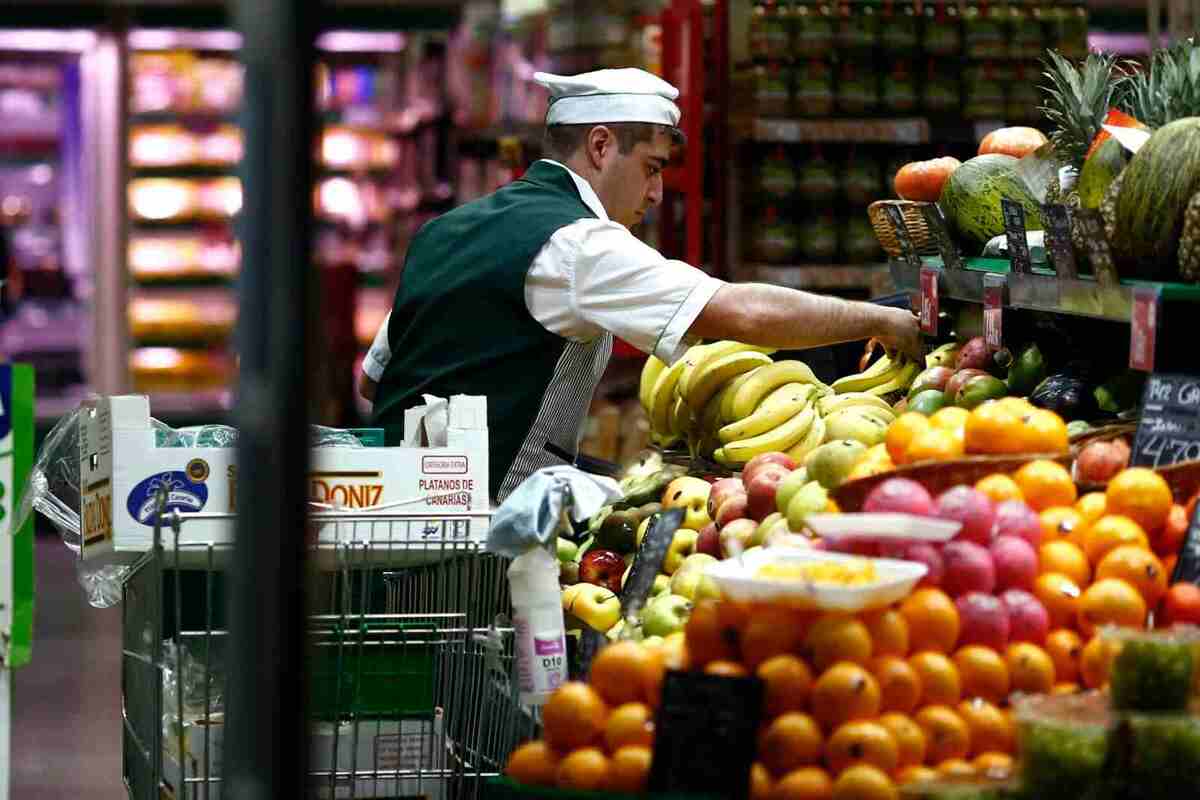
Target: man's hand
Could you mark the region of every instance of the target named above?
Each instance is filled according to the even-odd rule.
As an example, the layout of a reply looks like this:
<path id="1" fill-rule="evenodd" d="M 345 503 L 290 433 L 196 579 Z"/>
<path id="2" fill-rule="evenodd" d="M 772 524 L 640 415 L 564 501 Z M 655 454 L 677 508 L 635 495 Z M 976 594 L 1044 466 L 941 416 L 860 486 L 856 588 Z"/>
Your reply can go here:
<path id="1" fill-rule="evenodd" d="M 918 317 L 908 310 L 884 307 L 880 307 L 880 312 L 887 312 L 884 320 L 886 331 L 881 331 L 877 336 L 887 349 L 901 352 L 913 359 L 920 361 L 924 355 Z"/>
<path id="2" fill-rule="evenodd" d="M 358 393 L 367 401 L 374 403 L 378 383 L 364 373 L 360 372 L 358 380 Z"/>

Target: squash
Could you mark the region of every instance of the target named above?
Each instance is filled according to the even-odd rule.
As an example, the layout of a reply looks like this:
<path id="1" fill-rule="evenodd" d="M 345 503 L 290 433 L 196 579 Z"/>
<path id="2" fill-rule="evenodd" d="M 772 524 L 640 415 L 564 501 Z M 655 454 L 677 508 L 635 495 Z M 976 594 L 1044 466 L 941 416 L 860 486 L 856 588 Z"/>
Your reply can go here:
<path id="1" fill-rule="evenodd" d="M 943 186 L 952 173 L 960 166 L 959 160 L 952 157 L 944 157 L 935 159 L 905 164 L 896 174 L 893 182 L 896 193 L 901 199 L 917 201 L 936 202 L 940 196 Z"/>
<path id="2" fill-rule="evenodd" d="M 1048 142 L 1047 137 L 1036 129 L 1029 127 L 1007 127 L 995 130 L 985 136 L 979 146 L 978 155 L 995 154 L 1009 155 L 1017 158 L 1021 158 L 1037 150 Z"/>

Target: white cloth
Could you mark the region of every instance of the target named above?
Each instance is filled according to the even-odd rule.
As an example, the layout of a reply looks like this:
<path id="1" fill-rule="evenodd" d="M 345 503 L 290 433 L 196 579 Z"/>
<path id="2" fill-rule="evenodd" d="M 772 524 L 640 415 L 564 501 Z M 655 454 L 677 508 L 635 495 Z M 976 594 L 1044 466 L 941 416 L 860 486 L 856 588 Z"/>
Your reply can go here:
<path id="1" fill-rule="evenodd" d="M 678 89 L 653 74 L 637 68 L 599 70 L 572 76 L 564 76 L 541 72 L 534 73 L 534 80 L 549 90 L 549 103 L 545 125 L 570 124 L 635 122 L 659 124 L 676 127 L 682 114 L 674 101 L 679 95 Z"/>
<path id="2" fill-rule="evenodd" d="M 563 165 L 550 161 L 570 173 L 585 204 L 598 218 L 585 218 L 557 230 L 532 262 L 525 284 L 525 302 L 530 313 L 544 328 L 571 341 L 589 342 L 609 331 L 643 352 L 653 353 L 670 365 L 693 343 L 686 333 L 723 282 L 681 261 L 669 260 L 636 238 L 625 226 L 609 220 L 601 202 L 588 182 Z M 389 314 L 363 362 L 363 370 L 372 380 L 379 381 L 391 356 L 387 333 Z"/>

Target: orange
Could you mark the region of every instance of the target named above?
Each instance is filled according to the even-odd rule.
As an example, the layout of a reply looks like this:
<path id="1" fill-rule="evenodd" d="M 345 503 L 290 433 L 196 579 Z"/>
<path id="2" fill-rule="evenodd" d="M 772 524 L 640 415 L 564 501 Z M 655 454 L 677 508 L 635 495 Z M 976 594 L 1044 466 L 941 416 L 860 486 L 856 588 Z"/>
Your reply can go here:
<path id="1" fill-rule="evenodd" d="M 651 708 L 657 708 L 660 700 L 662 682 L 668 669 L 681 669 L 686 667 L 686 649 L 683 634 L 679 631 L 679 635 L 672 639 L 664 639 L 663 643 L 656 647 L 643 646 L 654 659 L 642 675 L 642 689 L 644 697 Z"/>
<path id="2" fill-rule="evenodd" d="M 939 775 L 941 777 L 953 780 L 958 779 L 973 779 L 976 775 L 976 770 L 972 763 L 962 758 L 952 758 L 939 763 L 936 768 Z"/>
<path id="3" fill-rule="evenodd" d="M 1112 663 L 1121 648 L 1119 643 L 1096 636 L 1091 639 L 1083 648 L 1080 658 L 1080 674 L 1084 685 L 1091 689 L 1098 689 L 1107 684 Z"/>
<path id="4" fill-rule="evenodd" d="M 937 428 L 957 432 L 962 435 L 970 412 L 965 409 L 953 406 L 948 406 L 939 410 L 928 418 L 931 426 Z"/>
<path id="5" fill-rule="evenodd" d="M 1136 546 L 1124 545 L 1109 551 L 1100 562 L 1096 569 L 1096 579 L 1119 578 L 1133 586 L 1142 596 L 1148 608 L 1155 608 L 1168 589 L 1168 576 L 1163 564 L 1154 553 Z"/>
<path id="6" fill-rule="evenodd" d="M 610 777 L 610 761 L 598 747 L 585 747 L 573 751 L 560 761 L 555 783 L 558 788 L 582 791 L 599 791 L 606 788 Z"/>
<path id="7" fill-rule="evenodd" d="M 936 780 L 940 777 L 936 770 L 926 766 L 920 765 L 914 765 L 903 768 L 896 774 L 896 781 L 901 785 L 930 782 Z"/>
<path id="8" fill-rule="evenodd" d="M 932 705 L 921 709 L 913 718 L 925 733 L 927 746 L 927 763 L 937 764 L 950 758 L 965 758 L 970 751 L 970 730 L 965 721 L 950 707 L 939 705 Z"/>
<path id="9" fill-rule="evenodd" d="M 653 712 L 647 705 L 637 702 L 620 705 L 610 713 L 605 729 L 604 739 L 608 752 L 613 753 L 626 745 L 638 745 L 648 747 L 653 745 L 655 728 Z"/>
<path id="10" fill-rule="evenodd" d="M 978 774 L 991 779 L 1002 780 L 1011 776 L 1014 766 L 1014 761 L 1012 756 L 1004 752 L 984 752 L 979 755 L 971 762 Z"/>
<path id="11" fill-rule="evenodd" d="M 951 706 L 957 703 L 961 697 L 961 683 L 958 670 L 950 658 L 941 653 L 930 651 L 923 651 L 910 657 L 908 662 L 919 677 L 922 689 L 922 704 L 937 704 Z"/>
<path id="12" fill-rule="evenodd" d="M 1173 498 L 1170 487 L 1162 476 L 1150 469 L 1142 467 L 1134 467 L 1122 471 L 1111 480 L 1106 489 L 1107 513 L 1127 516 L 1136 522 L 1146 531 L 1156 531 L 1165 524 L 1173 504 Z"/>
<path id="13" fill-rule="evenodd" d="M 1062 465 L 1054 461 L 1042 459 L 1030 462 L 1021 467 L 1012 477 L 1020 488 L 1028 505 L 1036 511 L 1040 512 L 1053 507 L 1063 507 L 1072 505 L 1077 499 L 1076 487 L 1069 471 Z"/>
<path id="14" fill-rule="evenodd" d="M 953 658 L 961 679 L 963 696 L 969 700 L 975 698 L 982 698 L 993 703 L 1001 703 L 1008 697 L 1010 680 L 1007 665 L 1002 657 L 993 649 L 980 645 L 968 645 L 958 650 Z"/>
<path id="15" fill-rule="evenodd" d="M 1075 507 L 1052 507 L 1044 510 L 1039 515 L 1041 520 L 1044 540 L 1048 542 L 1058 539 L 1068 539 L 1074 530 L 1083 524 L 1083 516 Z"/>
<path id="16" fill-rule="evenodd" d="M 1055 684 L 1050 693 L 1050 694 L 1055 695 L 1074 694 L 1080 692 L 1081 688 L 1079 684 L 1074 682 L 1060 682 L 1055 683 Z"/>
<path id="17" fill-rule="evenodd" d="M 782 607 L 768 605 L 756 610 L 741 629 L 740 644 L 741 660 L 752 672 L 760 664 L 773 656 L 796 651 L 803 639 L 803 628 L 799 623 L 798 616 L 795 611 Z"/>
<path id="18" fill-rule="evenodd" d="M 947 653 L 953 649 L 959 634 L 960 622 L 958 613 L 953 601 L 940 589 L 926 587 L 914 592 L 901 603 L 900 611 L 908 624 L 910 647 L 912 651 L 929 650 Z"/>
<path id="19" fill-rule="evenodd" d="M 598 741 L 604 733 L 608 709 L 598 692 L 585 682 L 570 681 L 556 689 L 542 710 L 544 735 L 550 746 L 561 752 L 569 752 Z"/>
<path id="20" fill-rule="evenodd" d="M 896 465 L 891 462 L 890 458 L 883 460 L 869 460 L 865 458 L 855 464 L 851 469 L 846 478 L 847 482 L 886 473 L 895 469 Z M 836 509 L 831 509 L 829 513 L 837 513 Z M 827 503 L 833 503 L 833 499 L 829 499 Z"/>
<path id="21" fill-rule="evenodd" d="M 1054 685 L 1056 676 L 1053 660 L 1040 646 L 1027 642 L 1010 644 L 1005 653 L 1005 660 L 1009 670 L 1011 691 L 1030 693 L 1048 693 Z"/>
<path id="22" fill-rule="evenodd" d="M 1163 558 L 1163 565 L 1167 575 L 1169 577 L 1174 575 L 1178 559 L 1178 554 L 1172 554 Z"/>
<path id="23" fill-rule="evenodd" d="M 558 755 L 545 741 L 537 740 L 524 743 L 511 753 L 504 773 L 514 781 L 520 784 L 530 786 L 554 786 L 556 782 L 559 759 Z"/>
<path id="24" fill-rule="evenodd" d="M 1163 612 L 1164 622 L 1168 624 L 1176 623 L 1195 624 L 1200 624 L 1200 587 L 1190 583 L 1181 581 L 1171 585 L 1164 599 L 1163 606 Z"/>
<path id="25" fill-rule="evenodd" d="M 650 747 L 638 745 L 623 746 L 612 755 L 609 766 L 610 778 L 606 791 L 634 794 L 639 794 L 645 792 L 652 760 L 652 751 Z"/>
<path id="26" fill-rule="evenodd" d="M 1033 592 L 1046 609 L 1050 618 L 1051 627 L 1074 627 L 1077 614 L 1079 599 L 1082 593 L 1078 585 L 1068 577 L 1059 573 L 1044 573 L 1035 580 Z"/>
<path id="27" fill-rule="evenodd" d="M 908 448 L 917 435 L 930 429 L 931 423 L 930 419 L 918 412 L 907 412 L 899 416 L 889 425 L 885 438 L 885 445 L 887 453 L 894 464 L 899 465 L 908 463 L 906 459 Z"/>
<path id="28" fill-rule="evenodd" d="M 774 776 L 779 777 L 797 768 L 819 762 L 822 752 L 823 736 L 815 720 L 807 714 L 796 712 L 788 712 L 771 722 L 760 737 L 758 755 L 760 761 Z"/>
<path id="29" fill-rule="evenodd" d="M 898 760 L 898 767 L 902 768 L 907 766 L 923 764 L 925 757 L 926 745 L 924 731 L 908 716 L 895 712 L 890 712 L 882 715 L 878 721 L 891 735 L 897 746 Z"/>
<path id="30" fill-rule="evenodd" d="M 820 675 L 813 687 L 811 702 L 812 715 L 829 731 L 847 721 L 875 717 L 879 714 L 881 700 L 878 682 L 866 669 L 854 663 L 842 662 L 835 665 Z"/>
<path id="31" fill-rule="evenodd" d="M 789 711 L 799 711 L 806 708 L 813 681 L 812 674 L 807 664 L 795 655 L 785 654 L 775 656 L 760 664 L 755 674 L 764 682 L 764 712 L 767 718 L 773 718 Z"/>
<path id="32" fill-rule="evenodd" d="M 722 617 L 722 606 L 727 604 L 719 604 L 715 601 L 706 599 L 696 603 L 685 626 L 688 658 L 693 666 L 702 667 L 710 661 L 719 660 L 736 660 L 739 656 L 740 630 Z"/>
<path id="33" fill-rule="evenodd" d="M 749 800 L 770 800 L 772 788 L 773 788 L 772 778 L 768 770 L 760 762 L 756 762 L 751 765 L 750 778 Z"/>
<path id="34" fill-rule="evenodd" d="M 1014 454 L 1022 452 L 1024 446 L 1021 435 L 1022 420 L 1021 413 L 1010 405 L 990 401 L 982 404 L 971 411 L 964 426 L 964 437 L 965 451 L 972 454 Z"/>
<path id="35" fill-rule="evenodd" d="M 881 710 L 886 711 L 894 711 L 909 713 L 916 708 L 922 693 L 922 686 L 920 677 L 914 668 L 902 658 L 897 656 L 884 656 L 872 660 L 871 670 L 878 682 L 881 694 Z"/>
<path id="36" fill-rule="evenodd" d="M 986 477 L 978 481 L 975 485 L 976 489 L 989 497 L 993 502 L 997 504 L 1006 500 L 1024 500 L 1023 495 L 1020 488 L 1012 478 L 1007 475 L 997 473 Z"/>
<path id="37" fill-rule="evenodd" d="M 619 641 L 602 648 L 593 659 L 588 681 L 607 703 L 613 706 L 645 700 L 643 687 L 646 675 L 655 668 L 655 654 L 635 641 Z"/>
<path id="38" fill-rule="evenodd" d="M 793 771 L 784 776 L 774 787 L 770 795 L 771 800 L 831 800 L 833 791 L 833 782 L 826 771 L 818 767 L 806 767 Z"/>
<path id="39" fill-rule="evenodd" d="M 838 776 L 833 787 L 832 800 L 898 800 L 899 795 L 895 786 L 887 774 L 868 764 L 858 764 L 847 769 Z"/>
<path id="40" fill-rule="evenodd" d="M 867 626 L 857 618 L 846 614 L 832 613 L 823 616 L 810 628 L 801 649 L 801 653 L 817 671 L 823 671 L 837 662 L 847 661 L 863 665 L 869 662 L 872 652 L 872 641 Z"/>
<path id="41" fill-rule="evenodd" d="M 1084 523 L 1089 525 L 1107 513 L 1107 499 L 1104 492 L 1097 491 L 1082 495 L 1076 502 L 1074 507 L 1080 514 Z"/>
<path id="42" fill-rule="evenodd" d="M 1155 553 L 1164 558 L 1177 554 L 1185 538 L 1189 525 L 1189 521 L 1184 506 L 1177 504 L 1173 504 L 1163 527 L 1151 535 L 1151 544 Z"/>
<path id="43" fill-rule="evenodd" d="M 1016 434 L 1022 448 L 1020 452 L 1033 453 L 1066 453 L 1069 448 L 1069 436 L 1065 422 L 1060 416 L 1049 410 L 1033 408 L 1021 415 L 1021 424 Z"/>
<path id="44" fill-rule="evenodd" d="M 1091 569 L 1087 556 L 1081 548 L 1064 539 L 1056 539 L 1045 542 L 1039 549 L 1039 573 L 1057 573 L 1065 575 L 1078 585 L 1085 586 L 1091 581 Z"/>
<path id="45" fill-rule="evenodd" d="M 1011 754 L 1015 745 L 1015 736 L 1010 720 L 999 707 L 983 699 L 963 700 L 956 708 L 958 714 L 968 726 L 971 754 L 978 755 L 991 750 Z"/>
<path id="46" fill-rule="evenodd" d="M 1056 680 L 1060 682 L 1070 682 L 1078 679 L 1080 672 L 1080 661 L 1083 648 L 1083 642 L 1081 638 L 1075 631 L 1064 628 L 1053 630 L 1047 635 L 1045 648 L 1054 665 Z"/>
<path id="47" fill-rule="evenodd" d="M 705 667 L 704 672 L 707 674 L 728 677 L 744 677 L 750 674 L 746 668 L 739 663 L 733 661 L 723 660 L 709 662 Z"/>
<path id="48" fill-rule="evenodd" d="M 835 774 L 839 774 L 848 767 L 861 763 L 871 764 L 889 774 L 895 770 L 899 763 L 898 745 L 887 728 L 874 721 L 859 720 L 845 723 L 836 730 L 826 743 L 824 754 L 826 766 Z"/>
<path id="49" fill-rule="evenodd" d="M 891 607 L 862 614 L 861 620 L 866 624 L 872 643 L 872 651 L 875 656 L 891 655 L 903 657 L 909 653 L 909 635 L 908 624 L 898 608 Z"/>
<path id="50" fill-rule="evenodd" d="M 915 463 L 927 461 L 945 461 L 961 457 L 964 453 L 963 442 L 951 431 L 931 427 L 916 434 L 912 439 L 904 455 L 905 463 Z"/>
<path id="51" fill-rule="evenodd" d="M 1106 624 L 1137 628 L 1144 626 L 1147 609 L 1145 602 L 1140 593 L 1130 584 L 1120 579 L 1110 578 L 1095 582 L 1085 590 L 1080 599 L 1077 617 L 1078 627 L 1082 635 L 1088 637 L 1092 636 L 1097 628 Z"/>
<path id="52" fill-rule="evenodd" d="M 1149 542 L 1143 528 L 1130 517 L 1112 514 L 1107 514 L 1089 527 L 1086 534 L 1085 551 L 1093 566 L 1098 565 L 1101 559 L 1110 551 L 1122 545 L 1136 545 L 1149 550 Z"/>

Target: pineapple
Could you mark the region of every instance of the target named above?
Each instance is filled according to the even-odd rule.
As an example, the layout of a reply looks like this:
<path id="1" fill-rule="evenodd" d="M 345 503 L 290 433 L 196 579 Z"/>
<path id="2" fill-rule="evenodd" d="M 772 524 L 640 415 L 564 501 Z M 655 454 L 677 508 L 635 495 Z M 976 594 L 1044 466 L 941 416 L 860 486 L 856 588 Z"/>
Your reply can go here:
<path id="1" fill-rule="evenodd" d="M 1050 138 L 1058 156 L 1064 164 L 1080 169 L 1088 149 L 1098 132 L 1109 109 L 1118 103 L 1125 89 L 1125 83 L 1117 72 L 1115 56 L 1090 53 L 1078 68 L 1053 50 L 1048 52 L 1043 74 L 1048 83 L 1043 86 L 1045 101 L 1041 109 L 1053 127 Z"/>
<path id="2" fill-rule="evenodd" d="M 1113 240 L 1115 234 L 1116 218 L 1116 205 L 1125 173 L 1123 170 L 1111 183 L 1105 193 L 1099 208 L 1100 213 L 1104 223 L 1105 234 L 1109 241 Z"/>
<path id="3" fill-rule="evenodd" d="M 1184 281 L 1191 282 L 1200 281 L 1200 194 L 1194 196 L 1189 203 L 1185 212 L 1183 225 L 1179 243 L 1178 256 L 1179 275 Z"/>
<path id="4" fill-rule="evenodd" d="M 1175 120 L 1200 114 L 1200 51 L 1194 40 L 1190 39 L 1154 53 L 1147 69 L 1132 74 L 1126 80 L 1122 108 L 1153 130 Z"/>

